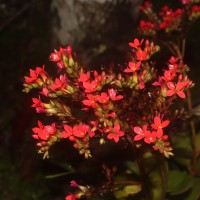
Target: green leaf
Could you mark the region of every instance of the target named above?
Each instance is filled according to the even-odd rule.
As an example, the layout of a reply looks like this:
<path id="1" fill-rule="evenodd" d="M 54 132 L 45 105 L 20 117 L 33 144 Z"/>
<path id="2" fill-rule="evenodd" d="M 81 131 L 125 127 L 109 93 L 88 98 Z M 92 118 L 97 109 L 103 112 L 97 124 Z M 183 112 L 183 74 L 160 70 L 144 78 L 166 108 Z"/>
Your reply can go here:
<path id="1" fill-rule="evenodd" d="M 170 170 L 168 176 L 168 192 L 172 195 L 177 195 L 185 192 L 191 188 L 193 183 L 193 179 L 190 175 L 185 172 L 178 171 L 174 170 Z"/>
<path id="2" fill-rule="evenodd" d="M 165 195 L 164 187 L 166 187 L 162 184 L 164 184 L 162 179 L 161 176 L 161 172 L 159 168 L 155 168 L 154 171 L 151 172 L 149 176 L 150 180 L 150 187 L 153 195 L 153 199 L 163 199 L 163 198 Z"/>
<path id="3" fill-rule="evenodd" d="M 139 175 L 139 171 L 138 164 L 135 162 L 127 161 L 126 163 L 125 161 L 125 166 L 134 173 L 138 175 Z"/>
<path id="4" fill-rule="evenodd" d="M 141 185 L 128 185 L 124 187 L 124 189 L 126 193 L 126 194 L 131 195 L 135 194 L 141 191 Z"/>
<path id="5" fill-rule="evenodd" d="M 67 175 L 75 173 L 73 172 L 63 172 L 65 173 L 60 173 L 52 175 L 48 175 L 44 177 L 50 179 L 52 178 L 55 178 Z"/>
<path id="6" fill-rule="evenodd" d="M 184 133 L 179 133 L 178 135 L 174 135 L 172 138 L 172 142 L 174 149 L 174 150 L 179 149 L 184 149 L 185 152 L 187 152 L 191 153 L 192 151 L 191 141 L 189 135 L 190 134 Z"/>
<path id="7" fill-rule="evenodd" d="M 117 190 L 119 191 L 114 192 L 115 197 L 118 199 L 122 199 L 130 195 L 132 195 L 136 194 L 140 192 L 142 188 L 141 189 L 141 185 L 128 185 L 122 188 L 124 189 L 121 190 Z"/>
<path id="8" fill-rule="evenodd" d="M 199 200 L 200 198 L 200 178 L 194 178 L 193 183 L 193 185 L 191 191 L 189 195 L 185 200 Z"/>

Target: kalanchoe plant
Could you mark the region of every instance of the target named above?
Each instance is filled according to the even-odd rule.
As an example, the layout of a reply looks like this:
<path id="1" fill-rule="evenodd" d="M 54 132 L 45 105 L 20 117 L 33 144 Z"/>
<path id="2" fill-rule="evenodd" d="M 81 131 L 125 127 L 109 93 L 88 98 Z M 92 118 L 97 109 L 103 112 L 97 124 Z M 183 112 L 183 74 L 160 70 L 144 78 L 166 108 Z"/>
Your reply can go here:
<path id="1" fill-rule="evenodd" d="M 160 151 L 160 156 L 164 156 L 168 158 L 173 155 L 173 148 L 170 142 L 173 135 L 169 135 L 170 126 L 176 118 L 172 105 L 178 99 L 182 99 L 186 98 L 185 91 L 193 85 L 186 75 L 188 68 L 182 61 L 173 56 L 169 58 L 166 68 L 163 65 L 163 74 L 159 75 L 154 67 L 153 55 L 161 49 L 158 46 L 148 40 L 141 40 L 135 39 L 129 43 L 131 50 L 127 64 L 117 69 L 112 67 L 102 71 L 89 71 L 78 63 L 75 54 L 70 46 L 56 50 L 50 54 L 50 60 L 56 64 L 58 69 L 57 77 L 53 77 L 48 74 L 43 67 L 38 67 L 34 70 L 30 69 L 30 75 L 25 77 L 24 92 L 28 92 L 33 89 L 38 89 L 38 96 L 32 99 L 33 102 L 32 107 L 39 113 L 44 113 L 55 121 L 48 126 L 39 121 L 37 126 L 32 129 L 33 133 L 33 138 L 36 139 L 39 149 L 39 153 L 44 154 L 44 158 L 49 157 L 49 149 L 56 143 L 62 140 L 67 140 L 71 141 L 76 149 L 87 158 L 94 156 L 90 148 L 91 141 L 95 139 L 99 141 L 99 146 L 112 141 L 115 143 L 121 142 L 131 146 L 139 152 L 149 152 L 153 155 Z M 80 190 L 79 194 L 69 194 L 66 198 L 66 200 L 78 199 L 82 196 L 90 196 L 94 188 L 79 185 L 73 180 L 71 186 L 76 187 Z M 141 189 L 142 188 L 138 188 L 138 193 Z M 115 191 L 111 188 L 110 191 Z"/>
<path id="2" fill-rule="evenodd" d="M 165 5 L 163 6 L 159 12 L 154 11 L 153 5 L 150 1 L 146 1 L 140 8 L 142 12 L 146 15 L 147 18 L 145 19 L 140 20 L 139 29 L 139 31 L 143 34 L 148 36 L 152 36 L 160 38 L 165 37 L 172 37 L 176 33 L 180 34 L 179 37 L 181 37 L 185 36 L 186 32 L 185 32 L 190 26 L 192 21 L 193 22 L 200 17 L 200 7 L 197 2 L 190 0 L 183 0 L 181 1 L 182 5 L 180 8 L 174 9 L 171 8 Z"/>

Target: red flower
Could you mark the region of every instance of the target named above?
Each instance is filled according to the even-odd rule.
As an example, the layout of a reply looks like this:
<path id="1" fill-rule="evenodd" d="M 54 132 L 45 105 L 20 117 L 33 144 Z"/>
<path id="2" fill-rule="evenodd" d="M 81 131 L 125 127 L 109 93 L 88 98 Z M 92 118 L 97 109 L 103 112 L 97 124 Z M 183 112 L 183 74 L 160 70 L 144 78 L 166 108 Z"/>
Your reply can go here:
<path id="1" fill-rule="evenodd" d="M 154 142 L 155 141 L 157 137 L 157 133 L 155 131 L 151 132 L 153 133 L 149 132 L 145 134 L 144 142 L 149 143 L 147 144 Z"/>
<path id="2" fill-rule="evenodd" d="M 106 93 L 102 92 L 101 95 L 97 95 L 96 98 L 96 99 L 99 103 L 106 104 L 108 103 L 109 99 L 109 97 Z"/>
<path id="3" fill-rule="evenodd" d="M 172 81 L 174 78 L 176 74 L 173 72 L 169 70 L 167 70 L 164 72 L 164 76 L 160 77 L 164 80 L 167 81 Z"/>
<path id="4" fill-rule="evenodd" d="M 147 52 L 146 51 L 142 51 L 140 48 L 136 53 L 136 59 L 138 60 L 142 60 L 140 61 L 144 60 L 147 60 Z"/>
<path id="5" fill-rule="evenodd" d="M 72 48 L 69 44 L 64 50 L 63 48 L 64 52 L 66 52 L 70 57 L 72 53 Z"/>
<path id="6" fill-rule="evenodd" d="M 87 82 L 90 78 L 90 72 L 86 72 L 88 73 L 81 73 L 79 76 L 78 82 Z"/>
<path id="7" fill-rule="evenodd" d="M 50 60 L 54 62 L 57 62 L 61 60 L 61 56 L 60 52 L 59 52 L 55 50 L 54 49 L 54 53 L 51 53 L 50 56 Z"/>
<path id="8" fill-rule="evenodd" d="M 166 120 L 162 122 L 160 117 L 156 116 L 155 118 L 154 116 L 154 123 L 151 124 L 152 128 L 156 130 L 157 130 L 157 137 L 160 138 L 163 136 L 163 128 L 167 127 L 169 125 L 170 121 L 168 120 Z"/>
<path id="9" fill-rule="evenodd" d="M 91 82 L 83 82 L 83 87 L 85 88 L 85 92 L 90 93 L 91 92 L 95 92 L 96 90 L 97 85 L 98 85 L 96 81 L 95 80 Z"/>
<path id="10" fill-rule="evenodd" d="M 136 49 L 140 46 L 141 46 L 141 45 L 143 41 L 142 39 L 140 43 L 139 41 L 136 37 L 136 39 L 134 39 L 134 42 L 130 42 L 129 45 L 130 46 Z"/>
<path id="11" fill-rule="evenodd" d="M 68 195 L 65 197 L 65 200 L 76 200 L 77 198 L 77 196 L 72 194 Z"/>
<path id="12" fill-rule="evenodd" d="M 44 65 L 42 69 L 41 67 L 36 67 L 36 70 L 34 70 L 30 69 L 30 77 L 25 76 L 25 81 L 27 84 L 36 83 L 38 82 L 38 76 L 40 75 L 42 77 L 43 81 L 45 81 L 47 77 L 46 76 L 46 72 L 44 70 Z"/>
<path id="13" fill-rule="evenodd" d="M 33 102 L 32 107 L 36 108 L 36 112 L 39 113 L 45 113 L 46 112 L 45 108 L 45 104 L 44 103 L 39 100 L 41 99 L 33 98 L 32 99 Z"/>
<path id="14" fill-rule="evenodd" d="M 90 127 L 87 125 L 77 125 L 73 127 L 73 134 L 75 137 L 82 138 L 85 136 L 88 131 L 90 131 Z"/>
<path id="15" fill-rule="evenodd" d="M 59 90 L 64 90 L 66 87 L 67 83 L 66 76 L 62 75 L 61 74 L 59 79 L 57 78 L 56 78 L 54 83 L 52 83 L 50 87 L 52 88 L 50 89 L 54 91 Z"/>
<path id="16" fill-rule="evenodd" d="M 167 87 L 171 90 L 167 90 L 166 92 L 167 96 L 174 96 L 172 95 L 176 94 L 181 98 L 185 98 L 185 92 L 184 94 L 183 90 L 186 85 L 185 82 L 178 82 L 175 86 L 173 82 L 167 82 Z"/>
<path id="17" fill-rule="evenodd" d="M 143 33 L 141 34 L 148 35 L 152 35 L 152 36 L 156 34 L 155 27 L 155 25 L 149 21 L 147 21 L 141 20 L 139 26 L 139 30 Z"/>
<path id="18" fill-rule="evenodd" d="M 41 102 L 40 99 L 36 98 L 32 98 L 32 100 L 34 104 L 31 106 L 35 108 L 38 107 L 44 107 L 44 103 Z"/>
<path id="19" fill-rule="evenodd" d="M 183 5 L 186 5 L 190 3 L 192 1 L 190 0 L 181 0 Z"/>
<path id="20" fill-rule="evenodd" d="M 137 135 L 134 137 L 134 141 L 137 141 L 143 139 L 145 136 L 145 134 L 149 134 L 151 132 L 147 130 L 147 125 L 143 125 L 143 127 L 141 128 L 138 126 L 134 127 L 134 131 Z"/>
<path id="21" fill-rule="evenodd" d="M 50 124 L 52 125 L 48 125 L 44 126 L 39 120 L 38 123 L 38 127 L 33 128 L 32 131 L 37 135 L 38 135 L 39 138 L 43 140 L 48 140 L 50 136 L 56 133 L 57 131 L 55 124 L 55 123 Z M 34 135 L 33 136 L 34 138 Z"/>
<path id="22" fill-rule="evenodd" d="M 43 87 L 42 90 L 43 91 L 39 93 L 42 94 L 45 96 L 48 96 L 49 92 L 48 88 L 47 87 Z"/>
<path id="23" fill-rule="evenodd" d="M 115 101 L 119 100 L 123 98 L 123 96 L 121 95 L 116 96 L 116 90 L 112 88 L 113 89 L 108 89 L 108 93 L 110 98 L 111 98 L 111 100 Z"/>
<path id="24" fill-rule="evenodd" d="M 122 131 L 120 131 L 120 125 L 119 124 L 115 124 L 114 127 L 113 132 L 110 132 L 107 136 L 108 139 L 115 139 L 113 140 L 117 143 L 118 142 L 120 137 L 124 136 L 124 132 Z"/>
<path id="25" fill-rule="evenodd" d="M 127 73 L 138 71 L 136 70 L 139 70 L 141 63 L 142 62 L 132 63 L 134 62 L 129 62 L 128 64 L 129 68 L 127 68 L 123 71 Z"/>
<path id="26" fill-rule="evenodd" d="M 61 135 L 63 139 L 64 138 L 67 138 L 71 136 L 72 134 L 72 129 L 73 131 L 72 127 L 68 126 L 69 125 L 64 125 L 64 130 Z"/>
<path id="27" fill-rule="evenodd" d="M 87 94 L 87 97 L 88 99 L 83 100 L 82 103 L 87 106 L 94 108 L 98 107 L 97 106 L 96 100 L 97 101 L 96 97 L 91 94 Z"/>

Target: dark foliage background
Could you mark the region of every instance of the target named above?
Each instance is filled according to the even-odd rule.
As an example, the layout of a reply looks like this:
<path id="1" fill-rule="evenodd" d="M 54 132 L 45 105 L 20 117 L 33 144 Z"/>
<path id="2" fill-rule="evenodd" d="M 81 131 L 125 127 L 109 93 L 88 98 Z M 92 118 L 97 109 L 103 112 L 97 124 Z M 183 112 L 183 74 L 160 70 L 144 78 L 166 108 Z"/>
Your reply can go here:
<path id="1" fill-rule="evenodd" d="M 66 156 L 67 160 L 77 171 L 80 177 L 90 182 L 97 173 L 101 172 L 97 161 L 93 160 L 86 162 L 69 146 L 69 155 L 65 154 L 55 159 L 56 152 L 54 152 L 51 159 L 43 161 L 41 157 L 37 155 L 37 149 L 31 135 L 31 127 L 35 126 L 37 118 L 30 106 L 31 102 L 30 96 L 21 92 L 23 80 L 23 76 L 28 74 L 29 68 L 45 65 L 52 66 L 49 62 L 48 57 L 54 46 L 59 47 L 59 43 L 52 32 L 52 26 L 59 26 L 59 19 L 57 13 L 51 9 L 51 1 L 39 0 L 26 1 L 24 0 L 1 0 L 0 5 L 0 106 L 1 110 L 0 115 L 0 199 L 18 200 L 51 199 L 63 199 L 67 191 L 67 185 L 73 176 L 73 171 L 67 163 L 61 163 L 62 156 Z M 96 23 L 83 24 L 81 29 L 84 33 L 85 37 L 81 40 L 76 41 L 72 44 L 79 56 L 82 63 L 92 68 L 104 66 L 111 64 L 122 64 L 126 59 L 127 43 L 133 39 L 137 32 L 137 19 L 133 14 L 131 10 L 131 0 L 123 1 L 117 0 L 112 2 L 108 2 L 102 9 L 108 9 L 102 17 L 106 17 L 104 23 L 98 26 Z M 196 87 L 192 90 L 195 104 L 200 103 L 200 96 L 199 92 L 200 84 L 199 78 L 200 72 L 200 62 L 199 49 L 200 39 L 199 35 L 200 29 L 200 21 L 197 21 L 188 35 L 186 51 L 186 61 L 191 68 L 190 78 L 196 83 Z M 63 176 L 52 179 L 45 179 L 46 175 L 62 173 L 67 169 L 72 173 L 67 176 Z M 158 1 L 153 0 L 158 9 L 164 1 Z M 72 33 L 75 38 L 77 33 Z M 50 67 L 49 71 L 55 72 Z M 177 6 L 176 2 L 173 6 Z M 66 147 L 62 147 L 67 151 Z"/>

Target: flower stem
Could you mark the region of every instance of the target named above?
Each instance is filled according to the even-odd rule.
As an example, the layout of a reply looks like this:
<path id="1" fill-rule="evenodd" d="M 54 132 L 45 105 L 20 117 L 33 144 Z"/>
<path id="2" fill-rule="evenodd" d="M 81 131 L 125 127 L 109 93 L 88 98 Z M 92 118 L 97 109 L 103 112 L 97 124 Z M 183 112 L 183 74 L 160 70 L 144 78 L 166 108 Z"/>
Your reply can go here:
<path id="1" fill-rule="evenodd" d="M 190 168 L 190 172 L 193 177 L 196 173 L 196 168 L 195 170 L 196 162 L 198 157 L 196 143 L 196 133 L 195 124 L 193 119 L 192 118 L 190 122 L 191 134 L 192 134 L 191 139 L 191 143 L 193 150 L 193 154 Z M 186 40 L 187 39 L 183 38 L 181 44 L 182 44 L 180 49 L 179 46 L 173 42 L 169 42 L 169 44 L 171 45 L 166 45 L 172 53 L 176 52 L 176 56 L 181 60 L 183 60 L 185 55 L 185 50 Z M 190 89 L 187 89 L 186 94 L 187 97 L 186 98 L 188 109 L 189 114 L 191 113 L 192 109 L 192 102 Z M 170 46 L 170 49 L 169 47 Z"/>

